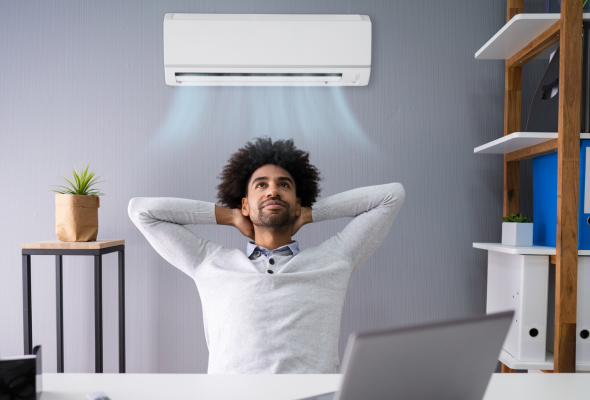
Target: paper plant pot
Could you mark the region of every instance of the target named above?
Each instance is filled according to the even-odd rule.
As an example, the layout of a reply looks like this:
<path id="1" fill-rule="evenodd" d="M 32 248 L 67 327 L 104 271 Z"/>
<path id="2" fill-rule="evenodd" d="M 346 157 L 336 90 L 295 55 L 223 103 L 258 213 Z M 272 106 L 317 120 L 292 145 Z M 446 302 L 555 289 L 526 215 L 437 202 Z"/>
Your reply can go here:
<path id="1" fill-rule="evenodd" d="M 56 193 L 55 204 L 56 202 L 56 235 L 59 240 L 67 242 L 83 242 L 96 240 L 98 231 L 98 219 L 99 197 L 88 195 L 78 195 L 60 194 Z"/>
<path id="2" fill-rule="evenodd" d="M 533 223 L 507 222 L 502 222 L 502 245 L 515 246 L 533 246 Z"/>

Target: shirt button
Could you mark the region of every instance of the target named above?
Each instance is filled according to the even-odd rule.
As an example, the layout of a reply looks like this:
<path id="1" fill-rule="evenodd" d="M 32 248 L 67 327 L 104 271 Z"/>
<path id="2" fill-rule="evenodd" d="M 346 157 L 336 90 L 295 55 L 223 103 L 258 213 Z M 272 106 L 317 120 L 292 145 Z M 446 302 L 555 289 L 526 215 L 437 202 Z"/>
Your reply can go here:
<path id="1" fill-rule="evenodd" d="M 269 261 L 270 264 L 273 265 L 274 265 L 275 262 L 274 259 L 271 258 Z"/>
<path id="2" fill-rule="evenodd" d="M 267 273 L 272 274 L 273 274 L 273 271 L 271 270 L 267 270 Z"/>

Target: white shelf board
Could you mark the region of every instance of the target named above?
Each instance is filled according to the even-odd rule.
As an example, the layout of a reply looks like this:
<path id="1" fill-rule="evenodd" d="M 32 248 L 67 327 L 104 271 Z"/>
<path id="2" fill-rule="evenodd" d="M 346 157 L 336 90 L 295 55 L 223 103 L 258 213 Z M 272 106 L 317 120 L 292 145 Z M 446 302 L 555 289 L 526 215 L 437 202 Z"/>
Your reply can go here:
<path id="1" fill-rule="evenodd" d="M 526 14 L 522 13 L 516 15 L 508 22 L 484 45 L 475 53 L 475 59 L 501 59 L 505 60 L 510 58 L 540 35 L 560 19 L 560 14 L 556 13 Z M 536 57 L 536 59 L 548 59 L 550 54 L 557 48 L 558 42 Z M 583 13 L 583 20 L 590 20 L 590 13 Z"/>
<path id="2" fill-rule="evenodd" d="M 515 132 L 475 148 L 473 153 L 484 154 L 506 154 L 558 138 L 557 132 Z"/>
<path id="3" fill-rule="evenodd" d="M 558 138 L 558 132 L 515 132 L 475 148 L 473 153 L 480 154 L 507 154 L 532 146 Z M 590 139 L 590 133 L 580 133 L 580 139 Z"/>
<path id="4" fill-rule="evenodd" d="M 502 348 L 499 358 L 499 362 L 500 361 L 507 366 L 512 369 L 529 370 L 554 370 L 554 354 L 546 350 L 546 356 L 544 362 L 532 362 L 518 361 Z M 590 364 L 586 364 L 576 363 L 576 371 L 590 371 Z"/>
<path id="5" fill-rule="evenodd" d="M 556 247 L 538 246 L 537 245 L 531 246 L 511 246 L 503 245 L 500 243 L 473 243 L 473 247 L 475 248 L 511 254 L 530 255 L 556 255 Z M 578 250 L 578 256 L 590 256 L 590 250 Z"/>

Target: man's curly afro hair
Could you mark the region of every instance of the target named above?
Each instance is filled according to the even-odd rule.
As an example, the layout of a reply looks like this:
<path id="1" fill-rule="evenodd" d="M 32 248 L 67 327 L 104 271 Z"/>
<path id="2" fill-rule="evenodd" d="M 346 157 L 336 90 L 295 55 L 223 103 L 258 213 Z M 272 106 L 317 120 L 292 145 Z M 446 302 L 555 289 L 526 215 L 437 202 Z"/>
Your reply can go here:
<path id="1" fill-rule="evenodd" d="M 217 197 L 221 204 L 233 209 L 242 207 L 242 198 L 247 196 L 248 184 L 253 173 L 259 168 L 268 164 L 274 164 L 288 171 L 295 181 L 296 197 L 301 198 L 301 207 L 310 207 L 315 201 L 321 190 L 318 183 L 321 179 L 319 170 L 309 163 L 309 153 L 298 149 L 294 146 L 293 139 L 285 140 L 278 140 L 273 143 L 270 138 L 255 138 L 254 143 L 250 142 L 229 157 L 228 163 L 223 169 L 222 174 L 218 178 L 222 181 L 217 187 Z"/>

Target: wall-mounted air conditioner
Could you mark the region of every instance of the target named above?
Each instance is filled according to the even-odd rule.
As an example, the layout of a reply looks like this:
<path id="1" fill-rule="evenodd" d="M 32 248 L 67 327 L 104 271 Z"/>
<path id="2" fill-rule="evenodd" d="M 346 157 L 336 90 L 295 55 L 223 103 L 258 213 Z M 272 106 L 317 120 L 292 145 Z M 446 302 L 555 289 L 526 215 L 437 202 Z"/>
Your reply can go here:
<path id="1" fill-rule="evenodd" d="M 306 15 L 284 14 L 189 14 L 167 13 L 164 20 L 164 59 L 166 84 L 174 86 L 362 86 L 368 85 L 371 69 L 371 21 L 367 15 Z"/>

